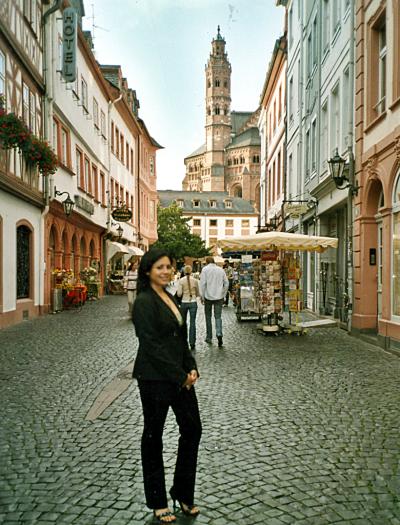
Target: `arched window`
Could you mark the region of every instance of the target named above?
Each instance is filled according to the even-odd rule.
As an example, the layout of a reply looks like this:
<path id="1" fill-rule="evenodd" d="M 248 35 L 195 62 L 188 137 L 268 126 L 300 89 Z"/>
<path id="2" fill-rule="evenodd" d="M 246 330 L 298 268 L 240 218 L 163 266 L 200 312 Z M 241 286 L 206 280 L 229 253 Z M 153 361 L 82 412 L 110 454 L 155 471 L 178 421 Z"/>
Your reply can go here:
<path id="1" fill-rule="evenodd" d="M 240 159 L 240 163 L 243 164 L 245 163 L 245 160 L 243 156 L 241 154 Z"/>
<path id="2" fill-rule="evenodd" d="M 215 115 L 219 115 L 220 113 L 220 109 L 218 105 L 215 107 Z"/>
<path id="3" fill-rule="evenodd" d="M 393 199 L 393 234 L 392 249 L 393 269 L 392 273 L 393 277 L 393 315 L 400 317 L 400 172 L 399 172 L 394 186 Z"/>
<path id="4" fill-rule="evenodd" d="M 242 197 L 242 187 L 239 185 L 235 185 L 233 188 L 233 196 L 236 197 Z"/>
<path id="5" fill-rule="evenodd" d="M 208 89 L 209 88 L 211 87 L 211 83 L 210 80 L 208 80 L 207 85 Z"/>
<path id="6" fill-rule="evenodd" d="M 84 264 L 86 253 L 86 243 L 84 238 L 82 235 L 80 243 L 80 258 L 79 269 L 81 270 L 83 269 L 85 265 Z"/>
<path id="7" fill-rule="evenodd" d="M 224 106 L 224 114 L 227 115 L 229 114 L 229 111 L 227 106 Z"/>
<path id="8" fill-rule="evenodd" d="M 215 87 L 220 87 L 220 81 L 221 80 L 217 79 L 215 81 Z"/>
<path id="9" fill-rule="evenodd" d="M 211 113 L 211 109 L 208 105 L 207 112 L 207 113 L 210 117 Z"/>
<path id="10" fill-rule="evenodd" d="M 228 81 L 226 80 L 224 80 L 224 87 L 227 88 L 228 86 Z"/>
<path id="11" fill-rule="evenodd" d="M 56 247 L 55 244 L 55 228 L 53 225 L 50 230 L 48 247 L 49 253 L 50 267 L 52 271 L 55 267 L 55 251 Z"/>
<path id="12" fill-rule="evenodd" d="M 29 227 L 22 225 L 17 227 L 17 299 L 28 298 L 30 297 L 31 280 L 31 237 L 32 233 Z"/>

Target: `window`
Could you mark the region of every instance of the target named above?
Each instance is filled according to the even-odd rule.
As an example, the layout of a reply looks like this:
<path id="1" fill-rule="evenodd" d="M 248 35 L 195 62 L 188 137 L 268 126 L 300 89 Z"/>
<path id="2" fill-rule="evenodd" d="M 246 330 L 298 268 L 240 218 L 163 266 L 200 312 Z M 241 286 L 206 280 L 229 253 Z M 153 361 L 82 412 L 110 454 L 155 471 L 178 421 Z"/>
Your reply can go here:
<path id="1" fill-rule="evenodd" d="M 93 192 L 94 198 L 97 202 L 99 200 L 98 175 L 98 171 L 96 166 L 92 165 L 92 170 L 93 188 Z"/>
<path id="2" fill-rule="evenodd" d="M 58 35 L 58 39 L 57 43 L 58 47 L 57 66 L 57 72 L 61 72 L 62 71 L 63 61 L 63 40 L 61 35 L 59 33 Z"/>
<path id="3" fill-rule="evenodd" d="M 316 128 L 317 126 L 316 119 L 314 119 L 311 126 L 311 172 L 312 174 L 316 172 L 317 152 L 317 143 Z"/>
<path id="4" fill-rule="evenodd" d="M 288 13 L 288 30 L 289 42 L 289 46 L 290 48 L 293 42 L 293 5 L 291 5 L 291 6 Z"/>
<path id="5" fill-rule="evenodd" d="M 88 113 L 88 95 L 87 84 L 84 78 L 82 76 L 81 79 L 81 89 L 82 105 L 86 113 Z"/>
<path id="6" fill-rule="evenodd" d="M 154 157 L 151 156 L 150 159 L 150 174 L 153 175 L 154 175 Z"/>
<path id="7" fill-rule="evenodd" d="M 329 44 L 330 35 L 329 31 L 330 25 L 329 13 L 330 15 L 329 6 L 329 0 L 323 0 L 322 11 L 322 33 L 321 38 L 322 36 L 322 53 L 324 53 L 328 50 Z"/>
<path id="8" fill-rule="evenodd" d="M 97 129 L 99 129 L 99 108 L 97 100 L 93 97 L 93 118 L 94 124 Z"/>
<path id="9" fill-rule="evenodd" d="M 103 110 L 101 110 L 100 115 L 100 125 L 101 133 L 104 138 L 106 138 L 107 134 L 106 133 L 106 123 L 105 114 Z"/>
<path id="10" fill-rule="evenodd" d="M 226 219 L 225 222 L 225 227 L 228 228 L 232 228 L 234 227 L 234 223 L 233 219 Z"/>
<path id="11" fill-rule="evenodd" d="M 317 46 L 318 42 L 317 37 L 317 17 L 315 17 L 313 22 L 312 35 L 312 52 L 313 58 L 312 56 L 313 69 L 317 64 L 317 52 L 318 48 Z"/>
<path id="12" fill-rule="evenodd" d="M 150 206 L 150 221 L 154 221 L 155 219 L 155 203 L 152 199 L 149 204 Z"/>
<path id="13" fill-rule="evenodd" d="M 331 130 L 330 135 L 331 137 L 330 146 L 332 152 L 336 147 L 339 148 L 340 144 L 339 137 L 340 139 L 340 114 L 339 91 L 339 86 L 337 85 L 332 92 L 331 97 Z"/>
<path id="14" fill-rule="evenodd" d="M 289 107 L 289 121 L 292 121 L 293 119 L 293 103 L 294 103 L 293 99 L 294 95 L 293 90 L 293 77 L 292 75 L 289 81 L 289 101 L 288 99 Z"/>
<path id="15" fill-rule="evenodd" d="M 124 162 L 124 137 L 121 133 L 120 138 L 120 159 L 123 164 Z"/>
<path id="16" fill-rule="evenodd" d="M 244 228 L 249 228 L 250 226 L 250 220 L 248 219 L 242 219 L 241 222 L 241 227 Z"/>
<path id="17" fill-rule="evenodd" d="M 225 201 L 225 207 L 228 208 L 232 208 L 232 202 L 230 201 Z"/>
<path id="18" fill-rule="evenodd" d="M 53 118 L 52 137 L 52 146 L 53 150 L 57 155 L 58 153 L 58 122 L 54 119 Z"/>
<path id="19" fill-rule="evenodd" d="M 386 66 L 387 52 L 386 29 L 386 23 L 387 22 L 383 21 L 380 26 L 378 30 L 379 38 L 379 58 L 378 65 L 379 63 L 378 72 L 378 102 L 376 108 L 378 114 L 383 113 L 386 109 Z"/>
<path id="20" fill-rule="evenodd" d="M 134 164 L 134 155 L 132 147 L 130 150 L 130 170 L 131 174 L 133 174 Z"/>
<path id="21" fill-rule="evenodd" d="M 30 98 L 29 119 L 29 128 L 32 132 L 32 133 L 36 134 L 37 130 L 36 129 L 36 97 L 35 93 L 31 92 L 30 93 Z"/>
<path id="22" fill-rule="evenodd" d="M 67 130 L 63 127 L 61 127 L 61 147 L 59 153 L 58 152 L 60 159 L 61 163 L 65 165 L 65 166 L 69 166 L 69 134 Z"/>
<path id="23" fill-rule="evenodd" d="M 346 69 L 343 76 L 342 103 L 342 146 L 344 150 L 347 145 L 348 130 L 349 120 L 350 97 L 354 95 L 350 91 L 350 86 L 349 69 Z"/>
<path id="24" fill-rule="evenodd" d="M 25 124 L 29 127 L 30 110 L 29 111 L 30 101 L 30 93 L 29 88 L 27 84 L 23 83 L 23 120 Z"/>
<path id="25" fill-rule="evenodd" d="M 305 167 L 306 179 L 309 179 L 310 175 L 310 132 L 309 128 L 306 132 L 305 149 Z"/>
<path id="26" fill-rule="evenodd" d="M 25 224 L 17 227 L 16 237 L 17 235 L 17 266 L 16 270 L 17 274 L 17 280 L 16 284 L 17 292 L 17 299 L 30 298 L 31 268 L 31 230 Z"/>
<path id="27" fill-rule="evenodd" d="M 312 69 L 312 65 L 313 61 L 312 56 L 312 38 L 311 31 L 309 35 L 308 34 L 307 45 L 307 49 L 306 47 L 307 55 L 307 71 L 308 75 L 311 75 Z"/>
<path id="28" fill-rule="evenodd" d="M 129 145 L 127 141 L 126 143 L 125 152 L 125 157 L 126 167 L 129 171 Z"/>
<path id="29" fill-rule="evenodd" d="M 198 200 L 194 200 L 193 202 L 193 206 L 195 207 L 199 207 L 200 205 L 200 201 Z"/>
<path id="30" fill-rule="evenodd" d="M 217 79 L 215 81 L 215 87 L 220 87 L 220 81 L 221 80 Z"/>
<path id="31" fill-rule="evenodd" d="M 105 182 L 105 176 L 103 172 L 100 172 L 100 194 L 101 204 L 105 206 L 106 204 L 105 195 L 106 197 Z"/>
<path id="32" fill-rule="evenodd" d="M 392 250 L 392 272 L 393 294 L 392 302 L 393 306 L 393 315 L 400 316 L 400 172 L 397 177 L 393 197 L 393 227 Z"/>
<path id="33" fill-rule="evenodd" d="M 215 115 L 219 115 L 220 113 L 220 107 L 217 105 L 216 104 L 215 111 Z"/>
<path id="34" fill-rule="evenodd" d="M 5 55 L 1 50 L 0 52 L 0 94 L 3 94 L 4 97 L 6 93 L 5 88 L 5 87 L 6 81 L 5 83 L 6 75 L 6 60 Z"/>
<path id="35" fill-rule="evenodd" d="M 76 149 L 76 174 L 78 182 L 78 186 L 83 189 L 84 187 L 84 176 L 82 166 L 82 152 L 78 149 Z"/>
<path id="36" fill-rule="evenodd" d="M 114 122 L 111 122 L 111 151 L 114 152 Z"/>
<path id="37" fill-rule="evenodd" d="M 115 128 L 115 139 L 116 151 L 115 153 L 118 158 L 119 158 L 119 153 L 120 143 L 119 136 L 119 132 L 118 128 Z"/>
<path id="38" fill-rule="evenodd" d="M 85 156 L 84 173 L 84 185 L 83 189 L 88 193 L 91 194 L 92 192 L 92 187 L 91 174 L 90 163 L 89 159 Z"/>
<path id="39" fill-rule="evenodd" d="M 326 100 L 321 109 L 321 142 L 320 140 L 321 148 L 321 170 L 324 171 L 327 166 L 326 162 L 328 158 L 328 142 L 329 138 L 328 127 L 328 104 Z"/>
<path id="40" fill-rule="evenodd" d="M 253 163 L 258 163 L 260 162 L 260 158 L 259 155 L 253 155 Z"/>
<path id="41" fill-rule="evenodd" d="M 195 226 L 200 227 L 201 225 L 201 220 L 199 219 L 193 219 L 193 226 Z"/>
<path id="42" fill-rule="evenodd" d="M 210 227 L 217 227 L 217 220 L 215 219 L 210 219 L 209 224 Z"/>
<path id="43" fill-rule="evenodd" d="M 184 201 L 182 199 L 178 199 L 177 202 L 177 206 L 183 208 L 184 206 Z"/>
<path id="44" fill-rule="evenodd" d="M 280 196 L 281 192 L 281 152 L 278 153 L 277 162 L 277 198 Z"/>
<path id="45" fill-rule="evenodd" d="M 330 6 L 331 4 L 332 14 L 332 35 L 333 37 L 338 30 L 339 30 L 340 26 L 340 3 L 338 0 L 336 1 L 329 2 Z"/>

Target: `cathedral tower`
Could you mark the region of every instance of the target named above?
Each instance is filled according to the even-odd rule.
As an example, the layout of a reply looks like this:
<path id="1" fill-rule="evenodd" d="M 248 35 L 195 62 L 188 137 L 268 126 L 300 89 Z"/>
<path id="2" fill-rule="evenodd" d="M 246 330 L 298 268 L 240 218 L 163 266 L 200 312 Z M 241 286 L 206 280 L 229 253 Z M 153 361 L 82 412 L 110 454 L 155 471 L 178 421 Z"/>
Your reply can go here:
<path id="1" fill-rule="evenodd" d="M 204 191 L 224 191 L 224 149 L 231 140 L 231 72 L 231 68 L 225 49 L 225 40 L 220 33 L 219 25 L 217 35 L 212 41 L 212 50 L 207 64 L 205 68 L 206 92 L 206 142 L 205 165 L 209 168 L 202 173 L 202 187 Z"/>

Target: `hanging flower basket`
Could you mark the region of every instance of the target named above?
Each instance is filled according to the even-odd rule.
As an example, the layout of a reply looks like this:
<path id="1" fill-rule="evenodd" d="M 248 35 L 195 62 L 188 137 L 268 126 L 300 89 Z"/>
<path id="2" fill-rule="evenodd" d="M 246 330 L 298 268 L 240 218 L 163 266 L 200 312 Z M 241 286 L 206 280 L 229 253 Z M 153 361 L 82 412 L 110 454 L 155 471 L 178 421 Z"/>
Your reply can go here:
<path id="1" fill-rule="evenodd" d="M 4 106 L 4 97 L 0 93 L 0 147 L 5 150 L 18 148 L 27 163 L 33 167 L 37 166 L 39 172 L 43 175 L 50 175 L 56 172 L 58 165 L 58 160 L 56 155 L 47 143 L 33 134 L 24 123 L 21 118 L 13 113 L 6 113 Z"/>

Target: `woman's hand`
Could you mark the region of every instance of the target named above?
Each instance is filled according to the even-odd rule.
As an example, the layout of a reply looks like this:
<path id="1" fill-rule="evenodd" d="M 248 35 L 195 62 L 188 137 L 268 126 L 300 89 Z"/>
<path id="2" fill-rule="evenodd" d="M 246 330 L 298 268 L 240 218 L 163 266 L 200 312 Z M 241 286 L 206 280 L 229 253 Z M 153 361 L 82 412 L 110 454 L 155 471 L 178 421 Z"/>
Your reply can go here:
<path id="1" fill-rule="evenodd" d="M 192 369 L 187 375 L 187 377 L 183 385 L 183 387 L 185 387 L 189 390 L 196 382 L 198 378 L 198 375 L 197 370 Z"/>

